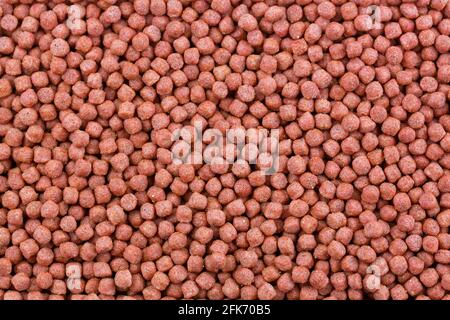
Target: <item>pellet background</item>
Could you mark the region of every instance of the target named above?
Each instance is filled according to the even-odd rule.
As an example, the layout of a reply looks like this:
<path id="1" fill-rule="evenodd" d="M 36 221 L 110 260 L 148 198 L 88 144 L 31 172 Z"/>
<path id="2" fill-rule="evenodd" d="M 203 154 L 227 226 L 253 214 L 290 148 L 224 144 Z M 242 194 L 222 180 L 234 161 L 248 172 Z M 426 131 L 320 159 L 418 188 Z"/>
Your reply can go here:
<path id="1" fill-rule="evenodd" d="M 134 0 L 64 1 L 0 0 L 0 299 L 336 299 L 431 299 L 450 299 L 450 114 L 450 3 L 446 0 L 277 0 Z M 280 129 L 280 167 L 276 174 L 265 176 L 258 165 L 243 163 L 226 166 L 211 164 L 172 164 L 170 134 L 196 121 L 225 133 L 230 127 Z"/>

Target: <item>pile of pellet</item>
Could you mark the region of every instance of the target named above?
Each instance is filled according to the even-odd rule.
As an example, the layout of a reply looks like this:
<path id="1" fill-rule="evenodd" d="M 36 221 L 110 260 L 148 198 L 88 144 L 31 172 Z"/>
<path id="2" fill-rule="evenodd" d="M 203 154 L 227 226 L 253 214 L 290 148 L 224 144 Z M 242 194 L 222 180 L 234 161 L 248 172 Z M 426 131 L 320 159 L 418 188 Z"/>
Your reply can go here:
<path id="1" fill-rule="evenodd" d="M 450 84 L 450 5 L 448 0 L 110 0 L 88 1 L 2 0 L 0 10 L 0 299 L 350 299 L 450 299 Z M 264 174 L 260 163 L 173 163 L 173 132 L 183 127 L 191 128 L 196 122 L 224 133 L 233 128 L 279 129 L 279 165 L 273 174 Z"/>

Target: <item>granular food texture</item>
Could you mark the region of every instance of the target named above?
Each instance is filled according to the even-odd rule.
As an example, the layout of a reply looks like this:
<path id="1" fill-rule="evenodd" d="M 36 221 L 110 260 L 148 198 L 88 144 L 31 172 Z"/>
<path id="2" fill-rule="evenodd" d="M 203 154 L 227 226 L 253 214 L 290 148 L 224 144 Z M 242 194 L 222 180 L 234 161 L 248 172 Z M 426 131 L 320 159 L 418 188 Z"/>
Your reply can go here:
<path id="1" fill-rule="evenodd" d="M 190 299 L 299 300 L 450 300 L 450 2 L 446 0 L 76 0 L 5 0 L 0 2 L 0 300 Z M 194 151 L 177 163 L 186 148 L 195 145 Z M 242 147 L 239 132 L 246 132 L 249 142 Z M 258 152 L 261 144 L 271 151 Z M 258 135 L 270 131 L 278 136 Z"/>

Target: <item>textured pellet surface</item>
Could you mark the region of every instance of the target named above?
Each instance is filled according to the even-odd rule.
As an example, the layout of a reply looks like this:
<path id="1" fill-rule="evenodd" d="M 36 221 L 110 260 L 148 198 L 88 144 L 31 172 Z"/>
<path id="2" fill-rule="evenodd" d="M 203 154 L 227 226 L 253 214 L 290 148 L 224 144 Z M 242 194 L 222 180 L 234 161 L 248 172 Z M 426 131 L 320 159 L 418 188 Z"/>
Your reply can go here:
<path id="1" fill-rule="evenodd" d="M 159 0 L 40 1 L 0 0 L 0 300 L 123 299 L 194 299 L 387 300 L 448 300 L 450 296 L 450 4 L 448 0 Z M 173 163 L 173 134 L 182 128 L 192 128 L 197 123 L 225 134 L 230 129 L 279 129 L 279 166 L 270 175 L 264 172 L 268 154 L 250 162 L 254 145 L 240 151 L 231 143 L 230 152 L 242 152 L 245 159 L 235 163 Z"/>

